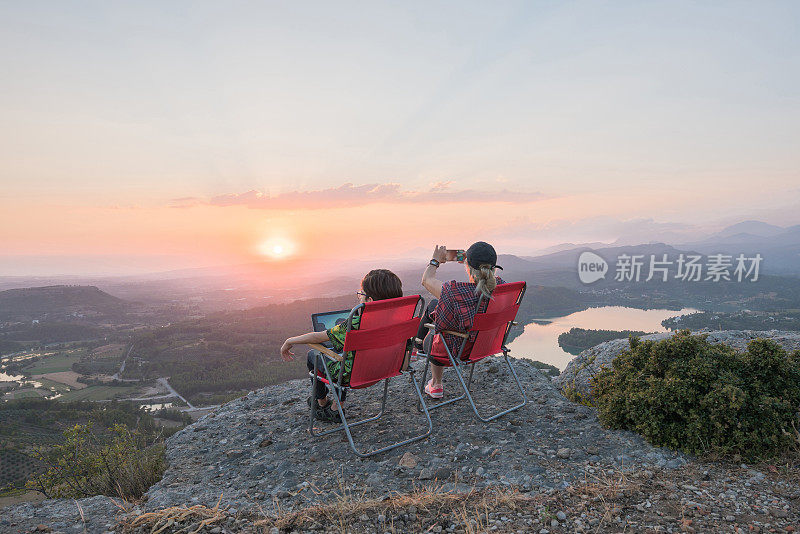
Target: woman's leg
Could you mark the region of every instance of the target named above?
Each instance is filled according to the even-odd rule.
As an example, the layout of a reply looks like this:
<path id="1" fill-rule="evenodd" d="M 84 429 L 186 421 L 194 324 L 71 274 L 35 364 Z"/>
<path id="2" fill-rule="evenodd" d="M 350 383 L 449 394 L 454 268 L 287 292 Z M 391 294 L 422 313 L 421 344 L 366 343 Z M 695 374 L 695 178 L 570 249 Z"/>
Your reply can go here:
<path id="1" fill-rule="evenodd" d="M 444 366 L 432 362 L 431 368 L 432 380 L 434 387 L 442 387 L 442 381 Z"/>
<path id="2" fill-rule="evenodd" d="M 434 360 L 430 360 L 431 366 L 432 381 L 434 387 L 441 387 L 444 367 Z M 432 348 L 433 339 L 435 335 L 433 331 L 429 331 L 425 337 L 423 343 L 423 352 L 429 355 Z"/>

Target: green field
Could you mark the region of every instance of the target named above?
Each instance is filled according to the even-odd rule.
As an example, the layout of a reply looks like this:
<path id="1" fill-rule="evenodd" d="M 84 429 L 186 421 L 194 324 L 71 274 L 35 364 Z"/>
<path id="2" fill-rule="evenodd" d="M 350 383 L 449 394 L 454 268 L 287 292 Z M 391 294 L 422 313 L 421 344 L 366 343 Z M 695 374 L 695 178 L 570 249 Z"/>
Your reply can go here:
<path id="1" fill-rule="evenodd" d="M 14 415 L 13 410 L 9 412 L 0 412 L 0 425 L 6 425 L 1 434 L 4 439 L 12 439 L 15 441 L 19 441 L 26 445 L 32 445 L 37 446 L 57 443 L 62 440 L 62 435 L 60 430 L 53 427 L 46 427 L 21 421 Z M 7 408 L 10 404 L 5 405 Z"/>
<path id="2" fill-rule="evenodd" d="M 48 389 L 53 388 L 56 392 L 61 393 L 67 392 L 71 388 L 68 385 L 48 379 L 44 378 L 37 378 L 36 381 L 41 383 L 44 388 Z"/>
<path id="3" fill-rule="evenodd" d="M 18 451 L 12 450 L 2 450 L 0 453 L 0 487 L 17 482 L 18 484 L 38 469 L 38 464 L 34 459 Z"/>
<path id="4" fill-rule="evenodd" d="M 85 352 L 83 349 L 73 349 L 68 351 L 60 352 L 51 356 L 45 357 L 28 367 L 24 368 L 24 372 L 29 375 L 34 375 L 58 372 L 68 371 L 72 370 L 72 364 L 78 361 Z"/>
<path id="5" fill-rule="evenodd" d="M 121 360 L 128 350 L 128 345 L 123 344 L 119 344 L 119 346 L 105 350 L 96 349 L 91 351 L 89 355 L 92 360 L 104 360 L 121 361 Z"/>
<path id="6" fill-rule="evenodd" d="M 34 398 L 42 398 L 50 395 L 52 392 L 41 389 L 35 388 L 37 389 L 24 389 L 11 392 L 5 394 L 4 397 L 5 400 L 17 399 Z"/>
<path id="7" fill-rule="evenodd" d="M 90 386 L 83 389 L 67 392 L 57 399 L 62 402 L 86 400 L 88 401 L 109 400 L 117 397 L 130 395 L 138 389 L 138 386 L 126 386 L 122 387 L 104 386 Z"/>

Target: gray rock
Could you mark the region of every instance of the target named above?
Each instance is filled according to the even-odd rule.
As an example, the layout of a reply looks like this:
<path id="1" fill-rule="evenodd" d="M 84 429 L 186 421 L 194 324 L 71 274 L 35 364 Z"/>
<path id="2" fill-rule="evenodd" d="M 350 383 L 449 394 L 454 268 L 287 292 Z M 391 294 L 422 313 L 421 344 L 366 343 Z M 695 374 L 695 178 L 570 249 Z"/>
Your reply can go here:
<path id="1" fill-rule="evenodd" d="M 418 458 L 414 454 L 410 452 L 406 452 L 401 458 L 399 462 L 399 466 L 407 468 L 412 469 L 416 466 L 418 462 Z"/>
<path id="2" fill-rule="evenodd" d="M 511 359 L 530 399 L 543 398 L 544 402 L 529 402 L 525 407 L 490 424 L 478 423 L 465 400 L 430 413 L 435 428 L 430 438 L 366 460 L 355 457 L 343 432 L 313 438 L 307 432 L 308 421 L 304 398 L 309 394 L 307 380 L 291 381 L 254 391 L 248 398 L 231 401 L 166 440 L 167 469 L 163 479 L 149 489 L 138 513 L 185 505 L 219 506 L 238 509 L 240 517 L 253 509 L 260 513 L 292 512 L 301 507 L 327 502 L 346 491 L 359 496 L 367 487 L 384 496 L 418 489 L 421 479 L 438 479 L 444 491 L 465 492 L 488 485 L 522 486 L 527 491 L 544 491 L 576 484 L 585 479 L 586 458 L 577 451 L 594 451 L 590 461 L 598 468 L 618 468 L 616 458 L 626 454 L 634 466 L 684 465 L 684 455 L 649 445 L 633 433 L 606 430 L 598 423 L 594 409 L 566 402 L 556 384 L 523 359 Z M 359 448 L 379 447 L 424 431 L 424 418 L 416 411 L 403 376 L 390 381 L 389 396 L 393 403 L 384 418 L 355 428 L 353 435 Z M 15 522 L 24 531 L 44 522 L 54 529 L 69 532 L 80 519 L 74 500 L 56 500 L 4 508 L 1 521 Z M 488 380 L 487 366 L 478 364 L 471 389 L 485 406 L 506 407 L 515 397 L 514 385 L 499 366 L 497 383 Z M 87 533 L 102 532 L 118 522 L 120 509 L 105 497 L 77 500 L 87 516 Z M 348 416 L 355 420 L 373 415 L 381 409 L 378 388 L 370 388 L 348 400 Z M 557 469 L 551 460 L 561 449 L 570 451 L 559 456 Z M 333 428 L 330 424 L 320 423 L 320 429 Z M 223 532 L 236 529 L 225 524 Z"/>
<path id="3" fill-rule="evenodd" d="M 445 467 L 440 467 L 435 470 L 434 474 L 434 478 L 441 480 L 445 480 L 449 479 L 452 475 L 452 469 Z"/>

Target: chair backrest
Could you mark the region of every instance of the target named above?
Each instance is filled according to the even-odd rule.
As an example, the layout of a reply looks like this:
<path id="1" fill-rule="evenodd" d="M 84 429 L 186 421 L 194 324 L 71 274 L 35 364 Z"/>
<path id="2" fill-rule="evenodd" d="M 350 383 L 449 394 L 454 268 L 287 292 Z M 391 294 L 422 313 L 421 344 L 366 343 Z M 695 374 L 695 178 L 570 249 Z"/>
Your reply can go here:
<path id="1" fill-rule="evenodd" d="M 400 374 L 406 352 L 408 340 L 416 336 L 424 307 L 424 301 L 420 295 L 366 302 L 363 306 L 358 330 L 349 330 L 345 335 L 344 351 L 355 351 L 352 369 L 349 382 L 351 388 L 366 387 L 383 379 L 392 377 Z"/>
<path id="2" fill-rule="evenodd" d="M 502 349 L 506 339 L 512 322 L 516 317 L 520 304 L 525 292 L 526 282 L 514 282 L 497 285 L 492 294 L 492 298 L 488 301 L 488 305 L 483 313 L 476 313 L 470 332 L 477 333 L 468 356 L 470 360 L 476 360 L 499 353 Z M 482 297 L 478 304 L 478 310 L 485 298 Z"/>

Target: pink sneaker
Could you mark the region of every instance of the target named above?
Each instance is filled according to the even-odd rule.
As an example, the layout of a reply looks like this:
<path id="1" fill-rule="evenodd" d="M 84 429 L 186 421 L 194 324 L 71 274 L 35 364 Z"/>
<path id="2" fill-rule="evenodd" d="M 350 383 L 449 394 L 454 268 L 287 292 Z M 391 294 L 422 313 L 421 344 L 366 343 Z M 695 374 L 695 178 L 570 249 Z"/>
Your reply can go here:
<path id="1" fill-rule="evenodd" d="M 437 388 L 433 388 L 433 379 L 431 379 L 426 385 L 424 389 L 425 393 L 432 398 L 439 399 L 443 398 L 443 387 L 441 386 Z"/>

